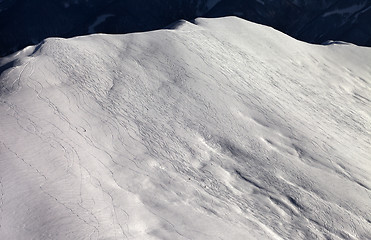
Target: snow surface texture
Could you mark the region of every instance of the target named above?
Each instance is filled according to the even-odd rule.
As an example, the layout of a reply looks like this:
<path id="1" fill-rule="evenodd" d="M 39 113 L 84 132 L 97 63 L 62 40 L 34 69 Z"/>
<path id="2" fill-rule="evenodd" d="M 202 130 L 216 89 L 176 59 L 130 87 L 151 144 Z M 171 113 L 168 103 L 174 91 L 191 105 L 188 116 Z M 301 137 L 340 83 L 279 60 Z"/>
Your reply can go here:
<path id="1" fill-rule="evenodd" d="M 370 109 L 371 49 L 348 44 L 312 45 L 298 41 L 270 28 L 231 17 L 218 19 L 197 19 L 194 24 L 182 22 L 174 29 L 123 35 L 94 35 L 69 39 L 50 39 L 1 60 L 0 131 L 0 239 L 330 239 L 371 239 L 371 198 Z"/>

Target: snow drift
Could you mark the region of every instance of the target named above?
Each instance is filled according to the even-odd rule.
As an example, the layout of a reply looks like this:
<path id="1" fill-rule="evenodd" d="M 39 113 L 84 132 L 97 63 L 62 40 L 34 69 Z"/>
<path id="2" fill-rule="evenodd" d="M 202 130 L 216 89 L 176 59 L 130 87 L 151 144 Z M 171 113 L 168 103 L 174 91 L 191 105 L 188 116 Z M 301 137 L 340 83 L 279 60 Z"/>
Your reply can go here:
<path id="1" fill-rule="evenodd" d="M 185 21 L 175 25 L 174 29 L 123 35 L 94 35 L 69 39 L 52 38 L 1 60 L 0 97 L 0 239 L 369 239 L 371 235 L 371 204 L 370 103 L 371 49 L 347 44 L 313 45 L 297 41 L 275 30 L 233 17 L 217 19 L 197 19 L 194 24 Z"/>

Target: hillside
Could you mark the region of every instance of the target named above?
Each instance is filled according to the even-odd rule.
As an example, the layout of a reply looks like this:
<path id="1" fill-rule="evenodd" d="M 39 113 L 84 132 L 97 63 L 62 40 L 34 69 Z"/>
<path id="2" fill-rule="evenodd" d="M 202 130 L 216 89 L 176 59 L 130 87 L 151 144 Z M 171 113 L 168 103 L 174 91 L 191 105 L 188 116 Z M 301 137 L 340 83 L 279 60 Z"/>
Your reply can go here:
<path id="1" fill-rule="evenodd" d="M 371 239 L 371 177 L 370 109 L 371 49 L 348 44 L 314 45 L 298 41 L 273 29 L 234 17 L 214 19 L 197 19 L 194 24 L 182 21 L 165 30 L 121 35 L 98 34 L 67 39 L 51 38 L 0 60 L 2 72 L 0 77 L 0 239 L 264 239 Z"/>

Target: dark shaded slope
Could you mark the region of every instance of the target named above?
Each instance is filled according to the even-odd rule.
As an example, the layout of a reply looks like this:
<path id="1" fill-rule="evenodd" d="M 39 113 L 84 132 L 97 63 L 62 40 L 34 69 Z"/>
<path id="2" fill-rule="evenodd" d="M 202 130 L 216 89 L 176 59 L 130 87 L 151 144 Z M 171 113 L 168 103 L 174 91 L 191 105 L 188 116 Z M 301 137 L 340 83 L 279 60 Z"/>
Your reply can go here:
<path id="1" fill-rule="evenodd" d="M 338 40 L 350 42 L 360 45 L 371 46 L 371 0 L 324 0 L 318 1 L 308 0 L 304 1 L 286 0 L 275 1 L 271 0 L 223 0 L 219 1 L 201 0 L 110 0 L 106 1 L 96 0 L 83 1 L 75 0 L 32 0 L 5 0 L 0 3 L 0 56 L 4 56 L 28 45 L 34 44 L 48 37 L 69 37 L 88 34 L 93 32 L 108 33 L 124 33 L 146 31 L 162 28 L 179 19 L 189 20 L 199 16 L 208 17 L 218 17 L 234 15 L 255 22 L 271 26 L 298 39 L 313 43 L 321 43 L 327 40 Z M 104 21 L 100 17 L 105 16 Z"/>

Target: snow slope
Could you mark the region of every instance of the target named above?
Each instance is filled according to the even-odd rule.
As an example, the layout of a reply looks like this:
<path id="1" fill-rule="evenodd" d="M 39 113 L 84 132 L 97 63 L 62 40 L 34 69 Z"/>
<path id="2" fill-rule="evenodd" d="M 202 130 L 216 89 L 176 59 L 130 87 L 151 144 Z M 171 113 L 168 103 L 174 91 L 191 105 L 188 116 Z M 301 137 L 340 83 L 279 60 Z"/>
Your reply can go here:
<path id="1" fill-rule="evenodd" d="M 121 35 L 94 35 L 69 39 L 52 38 L 0 60 L 2 72 L 0 80 L 0 239 L 371 239 L 371 192 L 370 113 L 371 49 L 347 44 L 313 45 L 297 41 L 271 28 L 255 24 L 233 17 L 215 19 L 197 19 L 194 24 L 184 21 L 167 30 Z"/>

